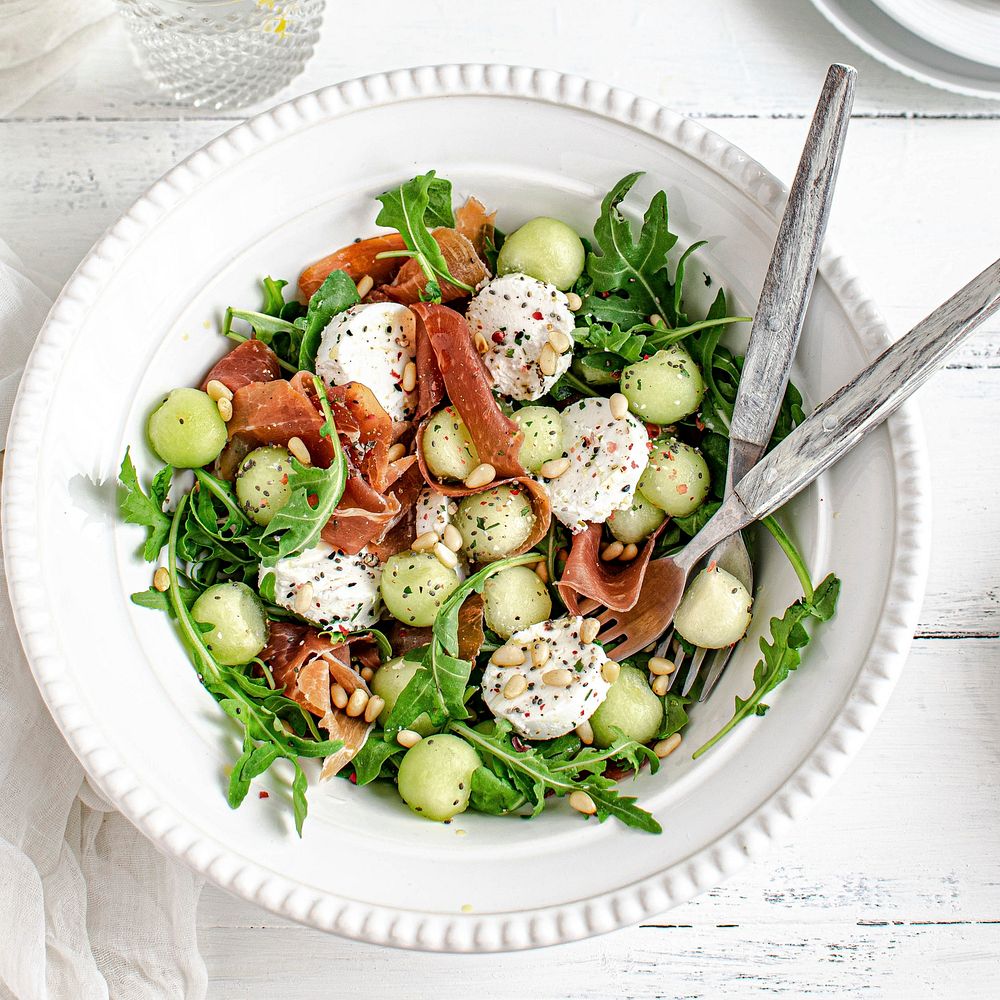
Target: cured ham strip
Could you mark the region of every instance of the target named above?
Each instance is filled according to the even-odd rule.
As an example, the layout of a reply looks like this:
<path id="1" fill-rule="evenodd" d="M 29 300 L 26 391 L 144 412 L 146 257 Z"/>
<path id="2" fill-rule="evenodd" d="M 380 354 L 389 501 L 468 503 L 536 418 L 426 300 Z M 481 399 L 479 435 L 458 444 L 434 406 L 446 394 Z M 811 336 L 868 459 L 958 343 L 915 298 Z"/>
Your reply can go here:
<path id="1" fill-rule="evenodd" d="M 473 242 L 455 229 L 440 228 L 433 231 L 432 235 L 445 260 L 448 273 L 457 280 L 473 288 L 489 276 L 489 272 L 479 255 Z M 399 270 L 391 284 L 386 285 L 382 290 L 391 300 L 408 305 L 420 302 L 427 285 L 428 280 L 418 261 L 409 258 Z M 443 279 L 439 279 L 442 302 L 452 301 L 470 295 L 468 291 Z"/>
<path id="2" fill-rule="evenodd" d="M 439 406 L 445 397 L 445 384 L 429 334 L 425 325 L 418 317 L 416 328 L 415 362 L 417 374 L 417 398 L 416 418 L 419 420 L 427 416 Z"/>
<path id="3" fill-rule="evenodd" d="M 455 213 L 456 230 L 472 243 L 479 257 L 484 260 L 487 240 L 492 241 L 494 237 L 496 212 L 488 212 L 483 204 L 474 197 L 469 197 L 464 204 Z"/>
<path id="4" fill-rule="evenodd" d="M 380 492 L 385 490 L 389 483 L 388 450 L 393 441 L 393 422 L 370 389 L 360 382 L 350 382 L 343 385 L 328 388 L 327 393 L 338 429 L 342 433 L 349 423 L 342 418 L 345 412 L 350 418 L 350 430 L 355 436 L 348 449 L 349 453 L 363 476 L 374 489 Z"/>
<path id="5" fill-rule="evenodd" d="M 471 661 L 478 655 L 485 640 L 483 628 L 483 598 L 478 594 L 472 594 L 463 603 L 459 612 L 458 628 L 459 658 Z M 386 633 L 396 655 L 402 655 L 409 651 L 428 644 L 432 637 L 432 628 L 408 626 L 394 620 Z"/>
<path id="6" fill-rule="evenodd" d="M 557 585 L 561 596 L 571 614 L 580 614 L 579 597 L 592 598 L 614 611 L 628 611 L 638 600 L 646 569 L 662 526 L 649 538 L 635 559 L 624 563 L 612 561 L 606 562 L 600 560 L 601 524 L 589 523 L 586 530 L 573 535 L 571 550 L 562 576 Z"/>
<path id="7" fill-rule="evenodd" d="M 268 382 L 253 382 L 238 388 L 233 397 L 233 415 L 228 424 L 229 440 L 217 461 L 217 471 L 222 478 L 231 480 L 248 452 L 263 445 L 286 445 L 292 437 L 299 437 L 308 448 L 314 466 L 328 467 L 333 457 L 332 442 L 319 434 L 324 421 L 309 397 L 287 381 L 281 379 Z"/>
<path id="8" fill-rule="evenodd" d="M 374 724 L 365 722 L 363 717 L 351 717 L 333 705 L 331 699 L 331 684 L 340 684 L 349 695 L 359 688 L 370 694 L 369 687 L 350 663 L 350 645 L 364 637 L 357 637 L 335 644 L 311 627 L 292 622 L 271 622 L 269 642 L 261 654 L 261 659 L 268 664 L 277 686 L 283 687 L 285 695 L 319 718 L 319 725 L 327 731 L 332 739 L 342 740 L 345 747 L 324 761 L 321 778 L 331 777 L 346 765 L 363 746 Z"/>
<path id="9" fill-rule="evenodd" d="M 304 299 L 308 300 L 334 270 L 343 270 L 356 282 L 366 275 L 370 276 L 377 287 L 392 281 L 406 259 L 395 257 L 378 259 L 378 255 L 385 252 L 397 252 L 405 249 L 403 238 L 397 233 L 390 233 L 351 243 L 305 268 L 299 278 L 299 289 Z"/>
<path id="10" fill-rule="evenodd" d="M 280 378 L 281 370 L 277 356 L 262 341 L 251 339 L 240 344 L 218 361 L 208 373 L 202 383 L 201 389 L 205 390 L 210 381 L 217 380 L 234 392 L 238 389 L 253 382 L 269 382 Z"/>
<path id="11" fill-rule="evenodd" d="M 417 318 L 417 341 L 424 335 L 429 340 L 447 393 L 465 423 L 474 442 L 481 462 L 490 463 L 496 470 L 498 480 L 526 476 L 518 457 L 524 434 L 517 424 L 503 414 L 493 396 L 491 379 L 474 345 L 465 319 L 455 311 L 440 305 L 418 303 L 411 307 Z M 442 488 L 445 495 L 462 495 L 462 491 L 449 493 Z M 422 436 L 422 426 L 418 431 L 418 442 Z"/>

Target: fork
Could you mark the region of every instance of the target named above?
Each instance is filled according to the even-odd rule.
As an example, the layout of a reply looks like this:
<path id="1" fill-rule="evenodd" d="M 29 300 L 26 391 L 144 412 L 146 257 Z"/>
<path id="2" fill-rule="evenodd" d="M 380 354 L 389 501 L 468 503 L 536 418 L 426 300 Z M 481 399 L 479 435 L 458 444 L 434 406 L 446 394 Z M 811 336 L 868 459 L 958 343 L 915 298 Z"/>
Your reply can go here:
<path id="1" fill-rule="evenodd" d="M 617 660 L 632 655 L 659 638 L 671 623 L 690 573 L 717 544 L 781 507 L 859 443 L 929 379 L 946 358 L 980 324 L 1000 309 L 1000 260 L 996 261 L 883 353 L 849 383 L 833 394 L 739 480 L 726 500 L 699 533 L 675 556 L 651 561 L 646 571 L 655 584 L 648 589 L 644 586 L 638 602 L 628 613 L 624 624 L 610 611 L 599 617 L 603 626 L 598 637 L 605 643 L 621 640 L 612 652 Z"/>
<path id="2" fill-rule="evenodd" d="M 789 193 L 751 330 L 729 432 L 728 469 L 723 497 L 756 464 L 770 441 L 784 395 L 816 274 L 854 98 L 857 71 L 848 65 L 834 64 L 829 67 Z M 707 699 L 729 661 L 734 645 L 715 650 L 696 649 L 683 670 L 684 650 L 671 631 L 656 648 L 655 655 L 674 660 L 675 668 L 669 675 L 665 687 L 669 691 L 682 672 L 685 676 L 681 694 L 687 695 L 705 667 L 707 671 L 699 700 Z M 732 574 L 753 594 L 753 567 L 742 533 L 734 534 L 715 547 L 707 558 Z M 665 656 L 674 645 L 673 657 Z"/>

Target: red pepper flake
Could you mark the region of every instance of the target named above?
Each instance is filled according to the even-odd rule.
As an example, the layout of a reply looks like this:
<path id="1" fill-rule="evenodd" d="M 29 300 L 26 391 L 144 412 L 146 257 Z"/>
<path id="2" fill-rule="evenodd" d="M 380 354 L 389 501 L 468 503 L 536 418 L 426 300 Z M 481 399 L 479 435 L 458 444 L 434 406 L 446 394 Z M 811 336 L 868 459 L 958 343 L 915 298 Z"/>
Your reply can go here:
<path id="1" fill-rule="evenodd" d="M 521 492 L 521 488 L 511 488 L 510 491 L 510 495 L 515 496 L 519 495 L 522 491 Z"/>
<path id="2" fill-rule="evenodd" d="M 681 484 L 676 487 L 676 492 L 681 495 L 687 494 L 688 490 L 688 484 Z"/>
<path id="3" fill-rule="evenodd" d="M 717 561 L 714 560 L 709 563 L 707 570 L 709 572 L 714 572 L 717 567 Z"/>
<path id="4" fill-rule="evenodd" d="M 601 291 L 603 292 L 598 292 L 598 296 L 603 299 L 606 299 L 610 297 L 610 291 Z"/>
<path id="5" fill-rule="evenodd" d="M 259 799 L 265 799 L 269 798 L 269 793 L 265 790 L 261 790 L 258 794 Z"/>
<path id="6" fill-rule="evenodd" d="M 659 434 L 659 427 L 652 423 L 646 422 L 645 427 L 646 431 L 649 438 L 656 438 Z"/>
<path id="7" fill-rule="evenodd" d="M 281 479 L 281 483 L 284 485 L 288 485 L 288 475 L 284 474 Z"/>
<path id="8" fill-rule="evenodd" d="M 494 343 L 501 344 L 504 342 L 504 335 L 502 331 L 498 330 L 492 334 L 491 338 Z"/>
<path id="9" fill-rule="evenodd" d="M 700 431 L 704 431 L 706 426 L 701 419 L 700 416 L 695 416 L 695 422 L 696 428 Z"/>
<path id="10" fill-rule="evenodd" d="M 318 506 L 318 494 L 312 493 L 307 496 L 307 501 L 310 507 L 315 508 Z"/>
<path id="11" fill-rule="evenodd" d="M 536 310 L 532 315 L 532 318 L 539 321 L 543 319 L 543 315 L 541 311 Z"/>
<path id="12" fill-rule="evenodd" d="M 357 784 L 357 778 L 356 773 L 352 772 L 349 776 L 348 780 L 355 785 Z"/>

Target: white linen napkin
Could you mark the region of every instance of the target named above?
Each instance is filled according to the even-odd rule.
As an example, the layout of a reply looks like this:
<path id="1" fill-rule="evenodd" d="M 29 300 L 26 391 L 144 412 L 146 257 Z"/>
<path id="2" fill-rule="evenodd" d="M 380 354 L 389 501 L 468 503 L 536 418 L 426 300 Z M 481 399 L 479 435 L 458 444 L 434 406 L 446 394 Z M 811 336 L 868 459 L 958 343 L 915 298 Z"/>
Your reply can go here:
<path id="1" fill-rule="evenodd" d="M 5 579 L 0 571 L 0 702 L 6 715 L 0 730 L 0 1000 L 149 1000 L 153 998 L 196 1000 L 205 996 L 208 977 L 197 947 L 195 914 L 202 881 L 179 864 L 159 854 L 153 845 L 94 791 L 48 713 L 28 668 L 14 624 Z M 32 343 L 49 307 L 53 290 L 45 280 L 28 272 L 0 239 L 0 445 L 5 441 L 18 380 Z"/>

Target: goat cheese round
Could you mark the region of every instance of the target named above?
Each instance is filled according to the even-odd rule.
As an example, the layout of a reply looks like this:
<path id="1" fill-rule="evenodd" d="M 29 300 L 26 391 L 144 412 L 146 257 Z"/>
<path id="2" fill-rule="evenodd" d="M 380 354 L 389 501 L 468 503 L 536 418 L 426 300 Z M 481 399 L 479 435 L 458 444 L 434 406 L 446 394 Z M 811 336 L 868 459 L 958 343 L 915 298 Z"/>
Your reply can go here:
<path id="1" fill-rule="evenodd" d="M 412 410 L 412 402 L 403 391 L 401 383 L 405 366 L 413 359 L 415 348 L 415 316 L 406 306 L 388 301 L 354 306 L 334 316 L 324 329 L 316 360 L 316 373 L 330 386 L 356 381 L 368 387 L 392 419 L 402 422 Z"/>
<path id="2" fill-rule="evenodd" d="M 471 301 L 467 311 L 467 319 L 473 335 L 480 333 L 490 347 L 482 358 L 498 392 L 518 400 L 535 400 L 545 394 L 570 367 L 575 320 L 565 295 L 554 286 L 520 273 L 512 273 L 493 279 L 481 289 Z M 560 353 L 554 349 L 553 373 L 545 375 L 540 364 L 541 355 L 553 335 L 564 342 L 568 337 L 569 349 Z"/>
<path id="3" fill-rule="evenodd" d="M 647 464 L 649 449 L 649 437 L 643 424 L 629 412 L 618 418 L 613 415 L 608 399 L 590 398 L 572 404 L 562 411 L 564 445 L 570 462 L 569 470 L 557 478 L 545 481 L 551 502 L 553 515 L 574 532 L 584 531 L 587 521 L 604 523 L 612 513 L 630 504 L 637 484 Z"/>
<path id="4" fill-rule="evenodd" d="M 602 674 L 602 668 L 609 658 L 598 643 L 581 641 L 580 628 L 584 619 L 579 616 L 541 622 L 516 632 L 505 645 L 523 650 L 525 661 L 519 666 L 499 666 L 491 661 L 484 672 L 482 687 L 484 701 L 494 716 L 508 720 L 519 734 L 530 739 L 551 739 L 567 734 L 591 717 L 607 696 L 610 686 Z M 536 643 L 547 645 L 548 656 L 544 663 L 536 666 L 531 654 Z"/>
<path id="5" fill-rule="evenodd" d="M 374 625 L 379 617 L 381 606 L 379 586 L 382 568 L 376 556 L 363 550 L 355 555 L 343 554 L 323 541 L 297 555 L 280 560 L 272 567 L 260 567 L 260 581 L 273 572 L 275 602 L 314 624 L 355 629 Z"/>
<path id="6" fill-rule="evenodd" d="M 433 531 L 441 536 L 457 511 L 457 502 L 429 487 L 421 492 L 415 504 L 415 537 L 419 537 L 428 532 Z"/>

